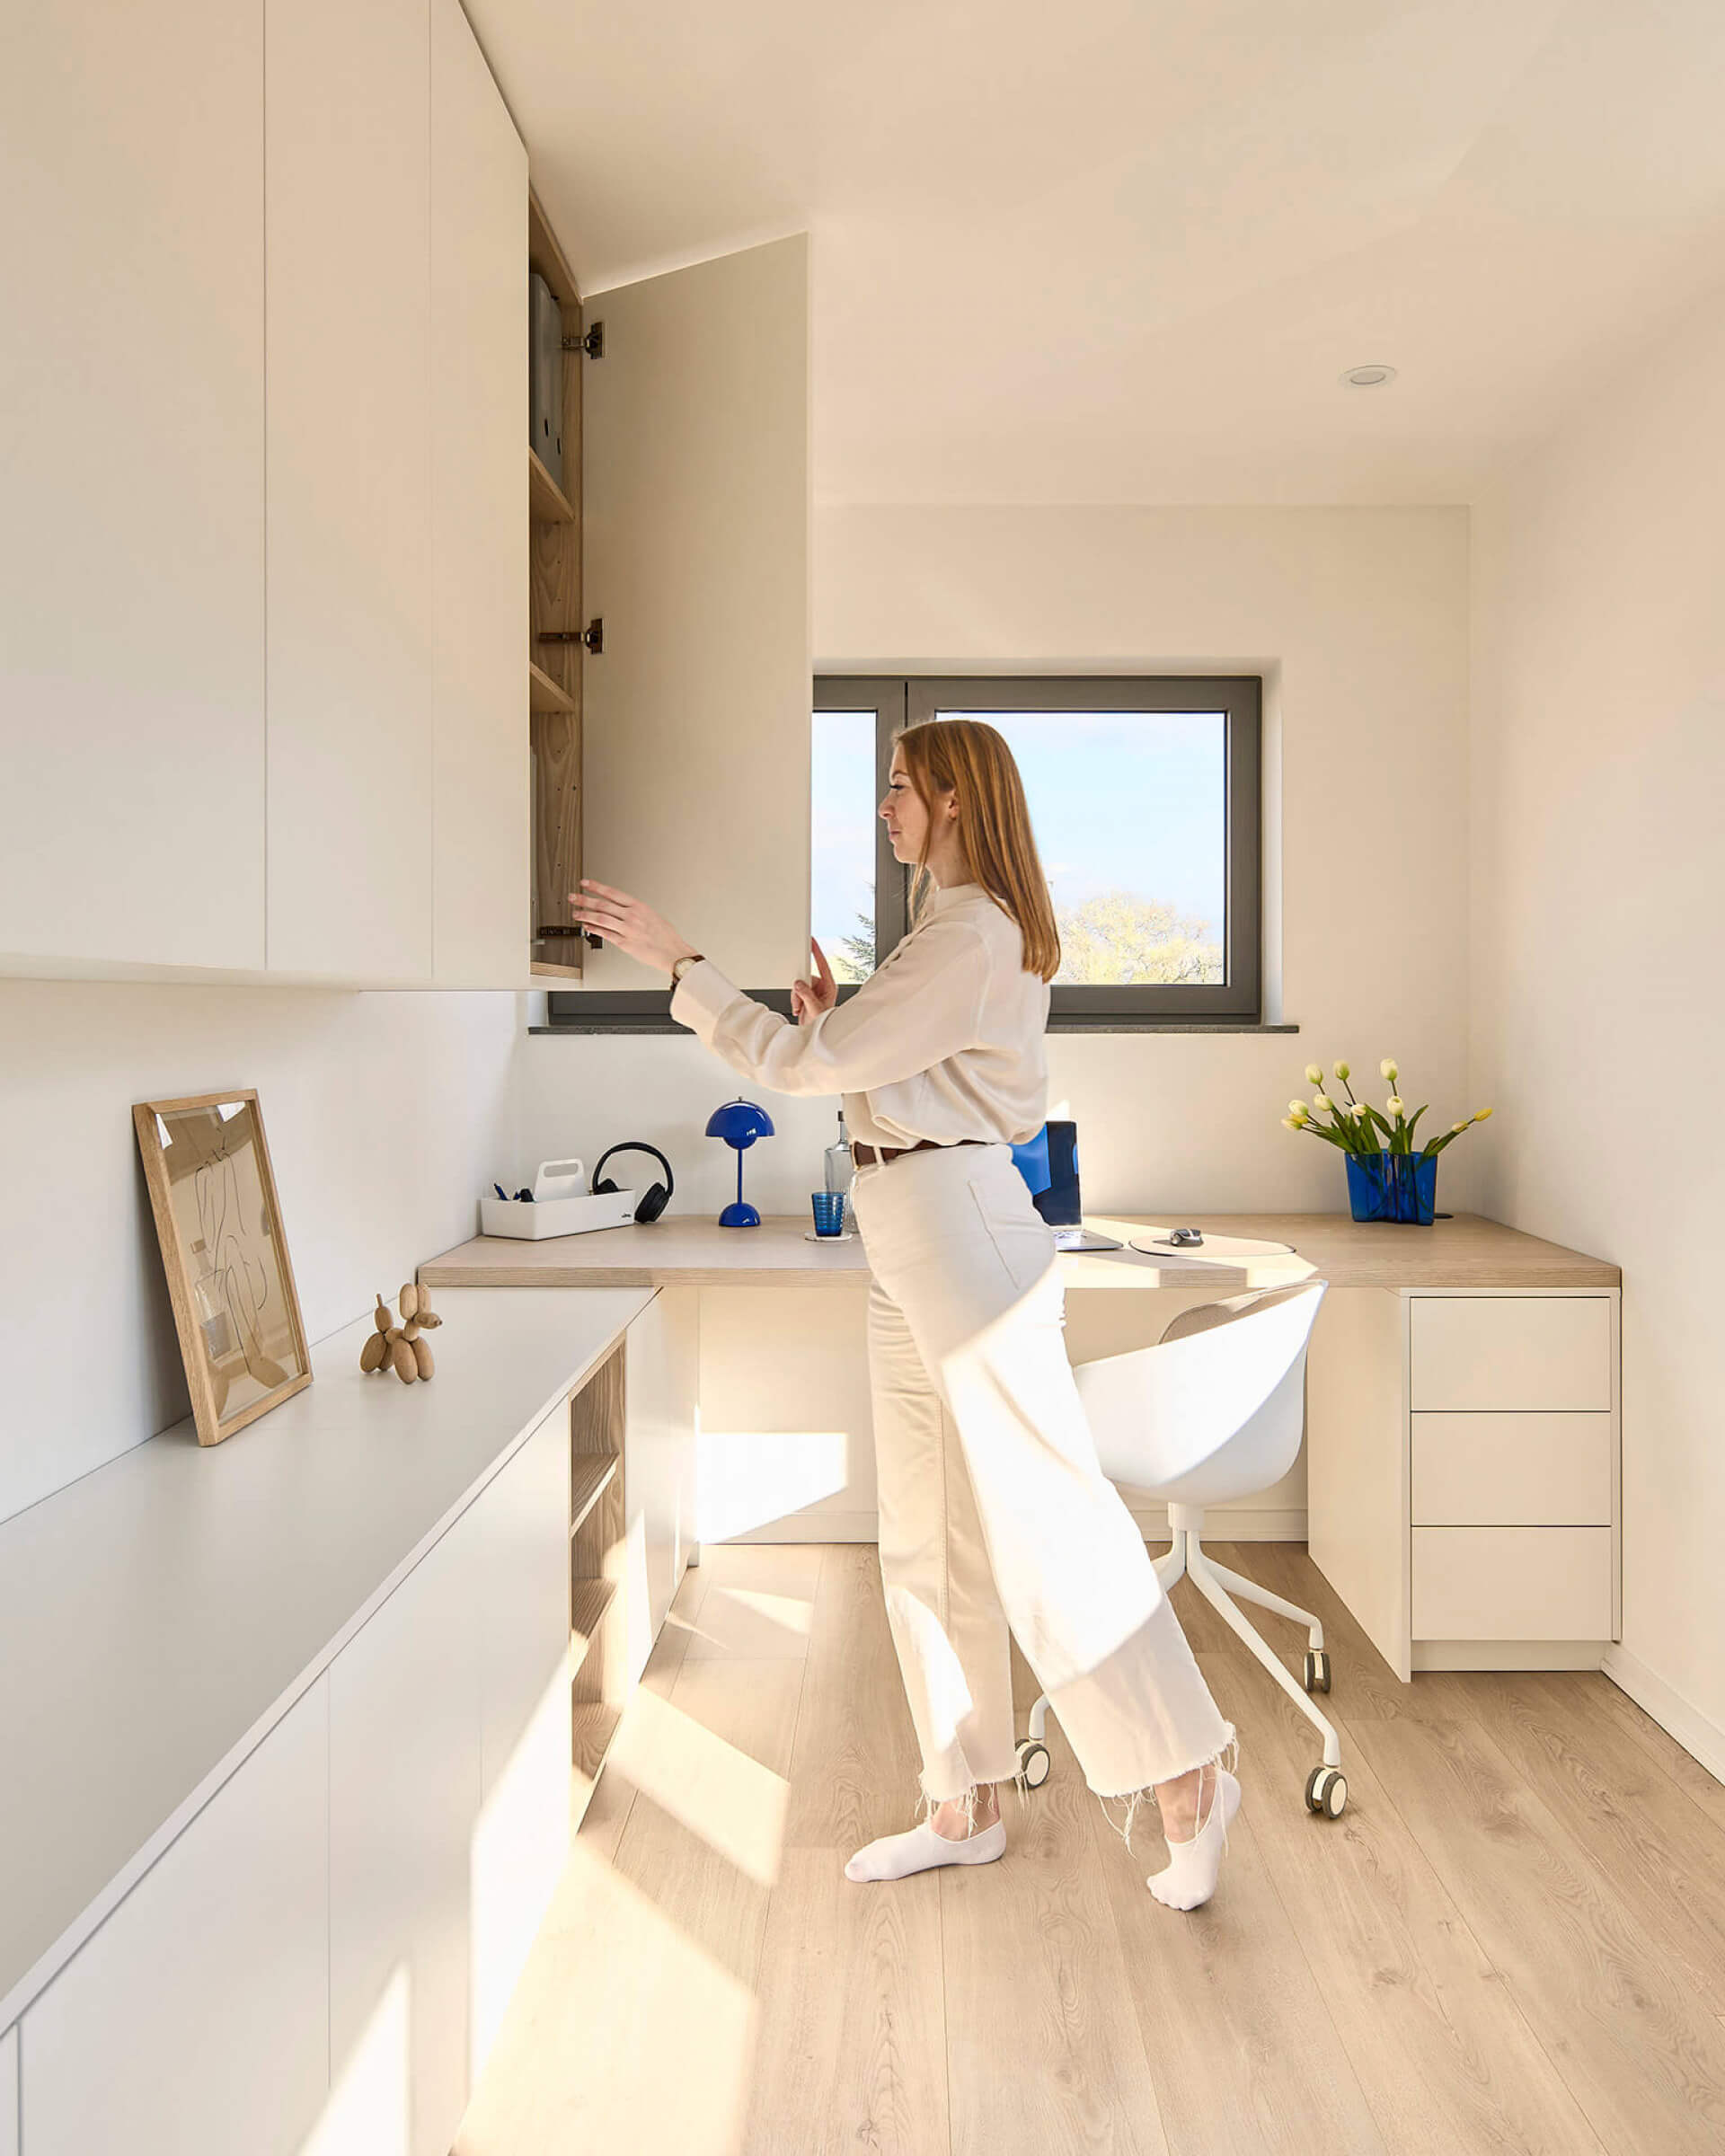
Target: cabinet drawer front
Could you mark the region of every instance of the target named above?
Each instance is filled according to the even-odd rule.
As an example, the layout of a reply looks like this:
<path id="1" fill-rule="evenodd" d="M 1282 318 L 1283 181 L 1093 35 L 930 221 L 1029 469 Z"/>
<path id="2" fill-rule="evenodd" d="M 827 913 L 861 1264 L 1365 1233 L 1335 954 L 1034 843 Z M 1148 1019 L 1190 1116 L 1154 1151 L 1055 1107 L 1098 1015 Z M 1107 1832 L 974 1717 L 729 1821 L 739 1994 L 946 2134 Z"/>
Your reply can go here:
<path id="1" fill-rule="evenodd" d="M 1609 1527 L 1415 1527 L 1412 1532 L 1412 1634 L 1417 1639 L 1603 1640 L 1612 1637 L 1612 1538 Z"/>
<path id="2" fill-rule="evenodd" d="M 1612 1406 L 1612 1302 L 1606 1297 L 1415 1297 L 1411 1305 L 1411 1404 L 1415 1410 L 1483 1410 L 1608 1411 Z"/>
<path id="3" fill-rule="evenodd" d="M 1613 1417 L 1604 1413 L 1415 1413 L 1412 1417 L 1411 1481 L 1412 1517 L 1415 1525 L 1610 1525 L 1611 1518 Z"/>

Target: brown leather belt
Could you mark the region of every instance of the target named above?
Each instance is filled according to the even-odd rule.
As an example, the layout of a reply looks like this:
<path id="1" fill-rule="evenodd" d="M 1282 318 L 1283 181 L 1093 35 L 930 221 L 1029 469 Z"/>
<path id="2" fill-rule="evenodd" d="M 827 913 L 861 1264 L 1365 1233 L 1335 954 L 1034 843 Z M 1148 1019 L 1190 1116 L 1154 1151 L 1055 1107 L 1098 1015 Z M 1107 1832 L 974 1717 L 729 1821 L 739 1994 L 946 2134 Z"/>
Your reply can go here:
<path id="1" fill-rule="evenodd" d="M 966 1139 L 953 1142 L 925 1140 L 906 1148 L 876 1148 L 859 1141 L 851 1141 L 851 1150 L 854 1165 L 860 1167 L 889 1162 L 908 1153 L 927 1150 L 950 1149 L 958 1145 L 986 1144 L 992 1141 Z"/>

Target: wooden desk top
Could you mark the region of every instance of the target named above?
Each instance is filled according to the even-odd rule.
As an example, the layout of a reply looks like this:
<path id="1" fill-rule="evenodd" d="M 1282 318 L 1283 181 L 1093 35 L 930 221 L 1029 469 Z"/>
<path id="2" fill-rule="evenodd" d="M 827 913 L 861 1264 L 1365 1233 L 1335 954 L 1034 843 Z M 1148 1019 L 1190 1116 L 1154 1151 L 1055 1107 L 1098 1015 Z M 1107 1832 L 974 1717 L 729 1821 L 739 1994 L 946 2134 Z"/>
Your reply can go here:
<path id="1" fill-rule="evenodd" d="M 1357 1224 L 1341 1213 L 1290 1215 L 1194 1215 L 1180 1223 L 1200 1227 L 1210 1241 L 1200 1253 L 1063 1253 L 1059 1261 L 1069 1289 L 1212 1287 L 1227 1294 L 1317 1275 L 1336 1286 L 1386 1288 L 1614 1288 L 1622 1283 L 1618 1267 L 1467 1214 L 1424 1228 Z M 418 1277 L 432 1286 L 629 1286 L 787 1285 L 834 1276 L 862 1284 L 869 1276 L 861 1240 L 824 1246 L 806 1240 L 806 1217 L 768 1215 L 754 1229 L 721 1229 L 710 1215 L 676 1215 L 651 1224 L 613 1228 L 539 1242 L 477 1237 L 420 1266 Z M 1164 1233 L 1172 1221 L 1093 1215 L 1088 1224 L 1123 1241 Z"/>

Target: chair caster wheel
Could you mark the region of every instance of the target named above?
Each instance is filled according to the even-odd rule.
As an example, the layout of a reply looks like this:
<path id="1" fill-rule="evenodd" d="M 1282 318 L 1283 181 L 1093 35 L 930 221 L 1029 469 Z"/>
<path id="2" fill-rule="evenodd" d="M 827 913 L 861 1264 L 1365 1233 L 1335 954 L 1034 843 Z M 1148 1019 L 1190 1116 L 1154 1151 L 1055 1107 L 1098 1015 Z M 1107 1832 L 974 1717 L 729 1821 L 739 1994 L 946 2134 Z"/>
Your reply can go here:
<path id="1" fill-rule="evenodd" d="M 1027 1737 L 1018 1742 L 1016 1748 L 1019 1772 L 1023 1775 L 1028 1787 L 1033 1789 L 1040 1787 L 1048 1778 L 1051 1765 L 1050 1754 L 1040 1741 L 1031 1737 Z"/>
<path id="2" fill-rule="evenodd" d="M 1331 1666 L 1328 1653 L 1321 1648 L 1305 1652 L 1304 1666 L 1304 1685 L 1308 1693 L 1318 1692 L 1328 1694 L 1331 1690 Z"/>
<path id="3" fill-rule="evenodd" d="M 1305 1789 L 1305 1802 L 1312 1813 L 1334 1820 L 1342 1815 L 1347 1801 L 1347 1785 L 1345 1777 L 1339 1769 L 1321 1765 L 1310 1775 Z"/>

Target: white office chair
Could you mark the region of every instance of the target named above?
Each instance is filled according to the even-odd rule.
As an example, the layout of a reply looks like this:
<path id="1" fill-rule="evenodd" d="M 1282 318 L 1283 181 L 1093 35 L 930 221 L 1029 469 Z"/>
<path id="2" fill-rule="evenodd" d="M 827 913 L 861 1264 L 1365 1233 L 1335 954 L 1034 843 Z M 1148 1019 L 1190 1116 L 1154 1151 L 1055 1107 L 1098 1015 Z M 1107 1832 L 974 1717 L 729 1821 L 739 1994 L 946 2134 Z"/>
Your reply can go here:
<path id="1" fill-rule="evenodd" d="M 1332 1819 L 1341 1816 L 1348 1794 L 1336 1731 L 1307 1695 L 1330 1691 L 1330 1666 L 1318 1618 L 1207 1558 L 1201 1545 L 1205 1507 L 1261 1492 L 1295 1464 L 1304 1429 L 1305 1359 L 1310 1336 L 1327 1283 L 1309 1281 L 1192 1308 L 1174 1317 L 1155 1346 L 1077 1365 L 1074 1372 L 1107 1476 L 1167 1502 L 1173 1547 L 1154 1567 L 1165 1591 L 1186 1575 L 1322 1735 L 1322 1763 L 1309 1777 L 1305 1795 L 1310 1810 Z M 1303 1688 L 1235 1604 L 1235 1595 L 1307 1628 Z M 1043 1741 L 1049 1702 L 1043 1694 L 1031 1708 L 1029 1736 L 1017 1745 L 1021 1771 L 1031 1788 L 1046 1780 L 1050 1759 Z"/>

